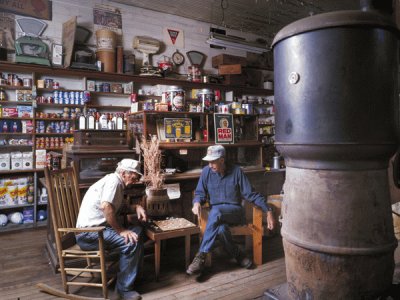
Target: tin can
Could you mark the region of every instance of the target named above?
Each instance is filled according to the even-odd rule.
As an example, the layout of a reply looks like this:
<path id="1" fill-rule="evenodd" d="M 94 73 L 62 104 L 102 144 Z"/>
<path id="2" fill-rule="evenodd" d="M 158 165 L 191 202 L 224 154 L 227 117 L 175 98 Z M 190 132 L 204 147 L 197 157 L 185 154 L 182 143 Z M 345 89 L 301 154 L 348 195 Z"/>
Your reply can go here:
<path id="1" fill-rule="evenodd" d="M 212 90 L 208 89 L 203 89 L 197 94 L 197 98 L 199 102 L 202 106 L 202 111 L 205 112 L 214 112 L 215 106 L 215 98 L 214 93 Z"/>
<path id="2" fill-rule="evenodd" d="M 59 89 L 59 82 L 53 82 L 52 87 L 54 89 Z"/>
<path id="3" fill-rule="evenodd" d="M 185 109 L 185 92 L 182 88 L 175 86 L 171 86 L 169 90 L 167 92 L 167 102 L 170 107 L 171 105 L 171 110 L 174 111 L 184 111 Z"/>
<path id="4" fill-rule="evenodd" d="M 102 92 L 103 90 L 103 84 L 101 83 L 96 83 L 95 86 L 95 91 L 98 92 Z"/>
<path id="5" fill-rule="evenodd" d="M 103 83 L 102 90 L 104 92 L 110 92 L 110 83 Z"/>
<path id="6" fill-rule="evenodd" d="M 137 101 L 137 94 L 135 93 L 131 93 L 130 97 L 131 103 L 136 103 Z"/>
<path id="7" fill-rule="evenodd" d="M 23 86 L 26 87 L 31 87 L 32 85 L 32 79 L 30 78 L 23 78 Z"/>
<path id="8" fill-rule="evenodd" d="M 53 79 L 47 78 L 45 80 L 45 88 L 52 88 L 53 84 Z"/>
<path id="9" fill-rule="evenodd" d="M 254 114 L 253 113 L 253 105 L 251 104 L 242 104 L 242 107 L 245 113 L 245 114 L 250 115 Z"/>

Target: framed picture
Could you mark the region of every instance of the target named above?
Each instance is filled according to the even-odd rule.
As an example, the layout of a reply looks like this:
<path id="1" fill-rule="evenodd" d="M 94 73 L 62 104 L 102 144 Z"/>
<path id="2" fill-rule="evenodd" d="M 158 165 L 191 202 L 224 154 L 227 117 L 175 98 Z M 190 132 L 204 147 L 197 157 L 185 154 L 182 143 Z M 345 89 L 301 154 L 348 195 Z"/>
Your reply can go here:
<path id="1" fill-rule="evenodd" d="M 165 118 L 164 120 L 164 124 L 165 138 L 170 139 L 191 139 L 192 133 L 192 119 L 188 118 Z"/>
<path id="2" fill-rule="evenodd" d="M 234 130 L 233 115 L 231 114 L 226 114 L 214 113 L 214 117 L 215 137 L 215 143 L 218 144 L 233 144 L 234 142 Z"/>

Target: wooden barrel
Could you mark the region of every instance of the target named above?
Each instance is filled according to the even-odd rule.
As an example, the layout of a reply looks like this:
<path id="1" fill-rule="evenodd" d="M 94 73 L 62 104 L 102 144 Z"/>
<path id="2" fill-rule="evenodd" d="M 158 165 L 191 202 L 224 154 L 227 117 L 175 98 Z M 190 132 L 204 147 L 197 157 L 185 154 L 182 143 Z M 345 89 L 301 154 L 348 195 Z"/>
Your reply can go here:
<path id="1" fill-rule="evenodd" d="M 114 73 L 116 66 L 116 55 L 115 51 L 116 47 L 116 32 L 106 29 L 101 29 L 96 31 L 97 45 L 97 50 L 96 54 L 98 59 L 102 62 L 104 72 L 110 72 Z"/>

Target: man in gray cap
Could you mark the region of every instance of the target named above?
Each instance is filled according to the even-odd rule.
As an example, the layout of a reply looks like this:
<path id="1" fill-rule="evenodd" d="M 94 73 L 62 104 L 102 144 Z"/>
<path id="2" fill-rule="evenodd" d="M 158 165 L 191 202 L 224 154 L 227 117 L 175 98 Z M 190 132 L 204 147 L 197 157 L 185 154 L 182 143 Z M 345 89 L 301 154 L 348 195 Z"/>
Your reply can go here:
<path id="1" fill-rule="evenodd" d="M 121 299 L 141 299 L 140 294 L 133 290 L 134 283 L 143 259 L 143 244 L 140 236 L 142 231 L 141 227 L 132 225 L 127 228 L 122 225 L 119 221 L 118 215 L 119 209 L 124 205 L 124 189 L 129 185 L 139 181 L 142 175 L 139 162 L 132 159 L 124 159 L 118 163 L 115 173 L 109 174 L 99 180 L 90 187 L 83 198 L 77 221 L 77 228 L 100 226 L 105 226 L 104 235 L 105 249 L 120 254 L 119 271 L 117 278 L 116 289 Z M 77 242 L 81 249 L 88 251 L 98 250 L 98 237 L 97 233 L 82 233 L 76 236 Z M 133 209 L 136 213 L 139 220 L 146 221 L 146 213 L 143 207 L 136 205 Z"/>
<path id="2" fill-rule="evenodd" d="M 208 161 L 208 166 L 204 167 L 195 191 L 192 212 L 199 216 L 201 206 L 208 198 L 211 206 L 205 231 L 201 243 L 199 252 L 189 266 L 186 272 L 190 275 L 200 273 L 204 268 L 207 253 L 211 251 L 216 239 L 220 240 L 227 252 L 234 257 L 239 265 L 245 268 L 250 268 L 252 265 L 252 261 L 244 255 L 233 241 L 228 225 L 235 225 L 242 224 L 245 220 L 244 210 L 241 205 L 242 199 L 249 201 L 262 209 L 267 215 L 268 229 L 273 230 L 275 224 L 275 220 L 271 209 L 266 202 L 265 198 L 259 193 L 254 191 L 247 177 L 239 166 L 229 164 L 225 160 L 225 148 L 219 144 L 208 147 L 207 154 L 202 160 Z"/>

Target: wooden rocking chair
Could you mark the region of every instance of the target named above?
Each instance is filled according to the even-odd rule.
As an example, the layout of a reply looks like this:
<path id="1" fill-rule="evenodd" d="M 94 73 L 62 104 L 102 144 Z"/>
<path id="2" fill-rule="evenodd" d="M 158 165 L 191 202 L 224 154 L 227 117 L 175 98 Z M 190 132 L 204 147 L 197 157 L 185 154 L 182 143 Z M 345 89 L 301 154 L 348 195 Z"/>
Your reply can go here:
<path id="1" fill-rule="evenodd" d="M 102 289 L 103 299 L 108 299 L 108 285 L 113 282 L 114 278 L 107 279 L 106 270 L 106 258 L 103 243 L 103 227 L 75 228 L 81 202 L 80 193 L 75 168 L 69 167 L 65 169 L 55 171 L 51 171 L 45 168 L 46 186 L 48 190 L 50 212 L 55 238 L 58 257 L 64 292 L 55 289 L 47 285 L 43 284 L 38 285 L 39 289 L 54 295 L 70 299 L 89 299 L 89 298 L 70 293 L 70 286 L 76 286 L 97 287 Z M 99 236 L 99 251 L 82 251 L 76 243 L 75 234 L 83 232 L 97 232 Z M 81 266 L 86 260 L 86 266 Z M 70 263 L 72 259 L 76 264 Z M 81 277 L 85 277 L 84 281 Z"/>

